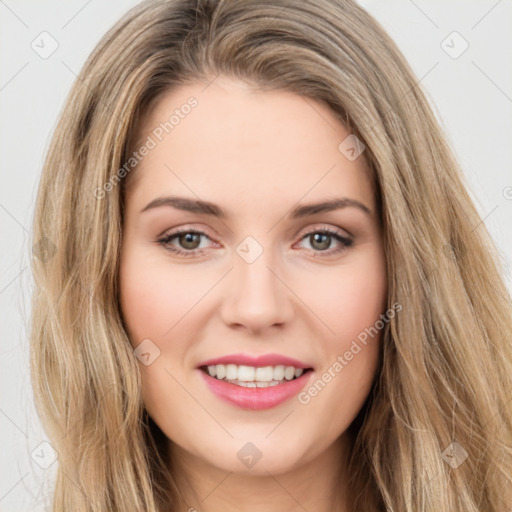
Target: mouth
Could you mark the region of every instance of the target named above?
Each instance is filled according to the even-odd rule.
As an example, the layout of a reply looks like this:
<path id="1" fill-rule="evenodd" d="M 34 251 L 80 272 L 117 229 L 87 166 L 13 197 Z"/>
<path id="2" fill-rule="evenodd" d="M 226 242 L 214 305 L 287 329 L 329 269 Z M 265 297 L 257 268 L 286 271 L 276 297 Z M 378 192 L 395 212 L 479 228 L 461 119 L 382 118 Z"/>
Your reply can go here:
<path id="1" fill-rule="evenodd" d="M 244 353 L 237 353 L 223 356 L 201 362 L 196 368 L 208 391 L 224 402 L 242 409 L 261 410 L 273 408 L 290 400 L 299 393 L 314 376 L 314 367 L 308 365 L 297 359 L 289 357 L 283 354 L 271 353 L 257 355 Z"/>
<path id="2" fill-rule="evenodd" d="M 246 365 L 228 364 L 219 364 L 215 365 L 203 365 L 198 368 L 212 378 L 238 386 L 248 388 L 264 388 L 282 385 L 288 382 L 293 381 L 312 370 L 312 368 L 302 368 L 291 366 L 280 365 L 259 367 Z"/>

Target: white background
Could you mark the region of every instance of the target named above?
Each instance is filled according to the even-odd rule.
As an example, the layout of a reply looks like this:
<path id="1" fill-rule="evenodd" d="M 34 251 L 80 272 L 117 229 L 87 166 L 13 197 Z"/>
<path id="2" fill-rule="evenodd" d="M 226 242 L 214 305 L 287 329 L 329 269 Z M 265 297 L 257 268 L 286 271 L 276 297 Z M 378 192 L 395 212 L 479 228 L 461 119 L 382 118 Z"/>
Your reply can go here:
<path id="1" fill-rule="evenodd" d="M 0 216 L 0 306 L 1 316 L 0 401 L 0 512 L 45 511 L 43 483 L 51 487 L 57 463 L 42 469 L 35 460 L 51 461 L 51 451 L 43 443 L 46 438 L 34 410 L 29 376 L 27 328 L 30 312 L 29 234 L 36 191 L 44 155 L 64 99 L 87 56 L 108 28 L 127 10 L 138 2 L 134 0 L 101 2 L 97 0 L 48 1 L 0 0 L 0 153 L 1 157 Z M 470 192 L 503 257 L 504 278 L 512 291 L 510 268 L 512 250 L 512 67 L 511 0 L 360 0 L 362 4 L 379 20 L 404 53 L 425 90 L 463 168 Z M 456 30 L 470 46 L 456 60 L 446 53 L 440 43 Z M 58 49 L 46 59 L 41 58 L 30 46 L 46 30 L 58 43 Z M 458 36 L 450 36 L 444 44 L 452 46 L 451 53 L 460 49 L 463 42 Z"/>

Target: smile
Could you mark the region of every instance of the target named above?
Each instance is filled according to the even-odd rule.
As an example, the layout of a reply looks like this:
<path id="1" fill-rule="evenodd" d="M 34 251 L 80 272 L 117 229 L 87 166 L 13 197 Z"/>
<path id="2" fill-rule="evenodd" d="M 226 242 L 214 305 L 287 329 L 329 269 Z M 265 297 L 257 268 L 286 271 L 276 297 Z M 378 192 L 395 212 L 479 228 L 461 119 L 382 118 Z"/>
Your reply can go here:
<path id="1" fill-rule="evenodd" d="M 299 394 L 306 385 L 314 373 L 313 368 L 300 368 L 282 365 L 259 367 L 246 365 L 224 364 L 199 366 L 198 371 L 206 385 L 208 391 L 225 403 L 238 408 L 256 411 L 268 409 L 281 405 Z"/>
<path id="2" fill-rule="evenodd" d="M 296 368 L 293 366 L 286 366 L 282 365 L 258 367 L 245 365 L 227 364 L 219 364 L 200 367 L 205 372 L 207 372 L 210 377 L 239 386 L 251 388 L 263 388 L 275 386 L 300 377 L 306 371 L 302 368 Z"/>

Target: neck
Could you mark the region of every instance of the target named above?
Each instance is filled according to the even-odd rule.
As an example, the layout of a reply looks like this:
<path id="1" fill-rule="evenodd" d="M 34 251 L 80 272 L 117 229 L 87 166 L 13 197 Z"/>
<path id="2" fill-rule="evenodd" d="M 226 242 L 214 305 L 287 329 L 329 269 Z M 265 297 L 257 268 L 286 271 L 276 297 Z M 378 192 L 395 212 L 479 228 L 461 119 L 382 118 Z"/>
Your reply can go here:
<path id="1" fill-rule="evenodd" d="M 171 442 L 169 446 L 174 478 L 182 499 L 179 510 L 209 512 L 237 512 L 242 509 L 246 512 L 290 512 L 300 510 L 313 510 L 317 512 L 347 512 L 347 475 L 346 471 L 349 453 L 349 439 L 346 433 L 316 458 L 280 474 L 272 474 L 268 473 L 259 475 L 241 474 L 222 470 L 193 455 Z"/>

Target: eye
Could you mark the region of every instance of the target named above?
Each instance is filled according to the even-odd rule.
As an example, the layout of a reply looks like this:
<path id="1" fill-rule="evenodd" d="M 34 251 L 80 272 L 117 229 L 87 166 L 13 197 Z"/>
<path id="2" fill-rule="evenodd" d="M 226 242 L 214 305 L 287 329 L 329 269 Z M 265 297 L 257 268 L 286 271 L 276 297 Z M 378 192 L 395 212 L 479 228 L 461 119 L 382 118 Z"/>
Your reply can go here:
<path id="1" fill-rule="evenodd" d="M 321 228 L 312 230 L 305 234 L 301 239 L 301 241 L 308 240 L 313 248 L 315 253 L 326 253 L 326 255 L 331 255 L 339 253 L 345 250 L 349 247 L 353 245 L 353 240 L 350 238 L 342 235 L 337 231 L 327 228 Z M 328 250 L 333 240 L 338 242 L 339 247 L 333 250 Z M 315 257 L 320 256 L 320 257 L 324 256 L 323 254 L 315 255 Z"/>
<path id="2" fill-rule="evenodd" d="M 210 237 L 203 232 L 188 228 L 183 228 L 160 237 L 157 242 L 167 250 L 184 257 L 190 257 L 199 255 L 204 252 L 205 247 L 201 247 L 201 241 L 203 237 L 211 241 Z M 301 242 L 305 240 L 309 240 L 315 257 L 322 256 L 327 256 L 339 253 L 353 245 L 353 241 L 351 238 L 344 236 L 337 231 L 327 228 L 320 228 L 309 231 L 301 238 Z M 335 249 L 329 249 L 333 241 L 337 242 L 339 246 Z M 173 244 L 172 241 L 176 241 L 178 245 Z"/>
<path id="3" fill-rule="evenodd" d="M 204 248 L 200 248 L 201 237 L 204 237 L 210 239 L 205 233 L 195 230 L 184 228 L 165 235 L 157 240 L 165 249 L 180 255 L 187 257 L 194 256 L 202 253 Z M 174 246 L 171 243 L 175 238 L 182 248 Z"/>

